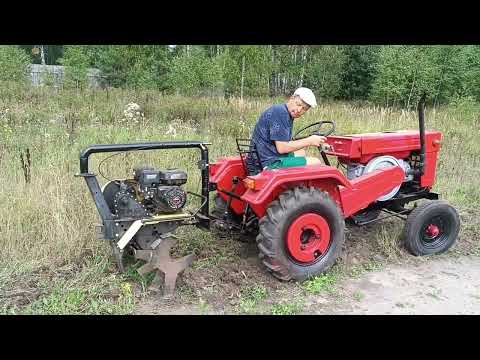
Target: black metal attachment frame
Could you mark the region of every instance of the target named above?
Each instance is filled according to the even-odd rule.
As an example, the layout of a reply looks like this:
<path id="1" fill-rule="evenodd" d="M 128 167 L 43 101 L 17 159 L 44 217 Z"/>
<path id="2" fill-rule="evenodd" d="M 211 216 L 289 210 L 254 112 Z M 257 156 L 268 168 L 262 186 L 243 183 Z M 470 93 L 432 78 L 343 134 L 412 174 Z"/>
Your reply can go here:
<path id="1" fill-rule="evenodd" d="M 118 221 L 111 212 L 106 202 L 95 174 L 89 171 L 88 162 L 90 155 L 97 153 L 136 151 L 167 149 L 175 149 L 198 148 L 201 153 L 201 159 L 199 162 L 199 168 L 201 172 L 202 192 L 202 196 L 204 200 L 199 210 L 195 215 L 198 221 L 197 225 L 204 228 L 209 229 L 210 224 L 209 211 L 209 162 L 207 145 L 212 143 L 196 141 L 172 141 L 170 142 L 156 142 L 108 145 L 94 145 L 83 150 L 80 154 L 80 173 L 75 175 L 84 178 L 86 182 L 102 220 L 104 225 L 104 232 L 105 238 L 110 240 L 115 238 L 115 222 Z"/>

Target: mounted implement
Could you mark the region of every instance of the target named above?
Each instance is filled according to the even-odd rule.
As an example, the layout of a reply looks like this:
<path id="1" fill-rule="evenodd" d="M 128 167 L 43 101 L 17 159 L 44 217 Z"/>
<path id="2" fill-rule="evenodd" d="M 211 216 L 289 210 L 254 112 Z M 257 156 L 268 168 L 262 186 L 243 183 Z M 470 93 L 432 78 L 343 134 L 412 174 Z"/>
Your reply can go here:
<path id="1" fill-rule="evenodd" d="M 138 270 L 142 275 L 156 270 L 156 280 L 164 279 L 165 295 L 172 295 L 177 275 L 193 262 L 193 254 L 178 260 L 171 259 L 169 252 L 175 238 L 174 231 L 178 226 L 194 224 L 208 229 L 210 220 L 208 210 L 209 180 L 207 143 L 192 141 L 182 142 L 158 142 L 134 144 L 96 145 L 85 149 L 80 156 L 80 176 L 85 179 L 102 221 L 99 229 L 102 237 L 111 243 L 119 271 L 124 272 L 123 257 L 126 249 L 130 250 L 134 256 L 148 263 Z M 187 182 L 187 173 L 177 169 L 160 171 L 150 167 L 136 168 L 131 179 L 117 179 L 109 181 L 101 189 L 95 174 L 89 171 L 88 162 L 90 155 L 97 153 L 172 149 L 188 149 L 195 148 L 200 150 L 199 166 L 202 180 L 202 194 L 189 193 L 181 187 Z M 187 198 L 187 194 L 201 198 L 201 206 L 193 212 L 183 211 Z"/>

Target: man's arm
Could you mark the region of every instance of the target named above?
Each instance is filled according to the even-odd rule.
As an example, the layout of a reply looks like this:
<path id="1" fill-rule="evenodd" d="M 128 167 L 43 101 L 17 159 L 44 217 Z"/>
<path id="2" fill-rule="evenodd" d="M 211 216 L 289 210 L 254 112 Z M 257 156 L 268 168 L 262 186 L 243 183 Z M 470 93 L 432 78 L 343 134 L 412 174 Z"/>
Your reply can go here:
<path id="1" fill-rule="evenodd" d="M 326 138 L 322 136 L 313 135 L 306 138 L 298 140 L 291 141 L 285 142 L 287 141 L 275 141 L 275 145 L 277 150 L 280 154 L 284 154 L 289 153 L 305 148 L 309 146 L 319 146 L 325 142 Z"/>

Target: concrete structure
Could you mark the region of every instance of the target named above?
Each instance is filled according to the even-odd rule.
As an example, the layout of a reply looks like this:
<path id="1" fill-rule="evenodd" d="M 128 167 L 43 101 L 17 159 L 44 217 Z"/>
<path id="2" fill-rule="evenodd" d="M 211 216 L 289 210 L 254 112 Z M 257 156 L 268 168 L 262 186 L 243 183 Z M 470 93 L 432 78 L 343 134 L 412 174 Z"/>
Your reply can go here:
<path id="1" fill-rule="evenodd" d="M 61 87 L 63 83 L 65 68 L 64 66 L 56 65 L 48 65 L 32 64 L 30 72 L 32 86 L 40 86 L 51 81 L 55 87 Z M 92 88 L 98 89 L 106 87 L 105 77 L 101 75 L 100 69 L 90 68 L 87 71 L 88 84 Z"/>

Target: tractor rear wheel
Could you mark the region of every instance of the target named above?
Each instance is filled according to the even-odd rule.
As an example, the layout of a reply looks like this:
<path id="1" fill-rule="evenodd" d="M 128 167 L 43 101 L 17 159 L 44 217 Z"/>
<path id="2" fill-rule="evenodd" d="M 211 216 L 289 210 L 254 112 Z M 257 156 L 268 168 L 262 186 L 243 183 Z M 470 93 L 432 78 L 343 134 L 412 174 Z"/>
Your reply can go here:
<path id="1" fill-rule="evenodd" d="M 325 272 L 333 265 L 340 254 L 345 240 L 344 231 L 345 224 L 344 219 L 338 207 L 328 194 L 312 187 L 301 187 L 289 190 L 280 195 L 278 200 L 274 201 L 269 207 L 266 214 L 259 222 L 260 231 L 257 237 L 257 244 L 260 251 L 259 255 L 263 263 L 274 276 L 282 280 L 288 280 L 292 279 L 302 281 L 308 278 Z"/>
<path id="2" fill-rule="evenodd" d="M 410 253 L 417 256 L 444 253 L 455 243 L 459 232 L 460 224 L 459 216 L 455 208 L 445 202 L 436 200 L 438 201 L 430 201 L 423 203 L 415 208 L 408 216 L 405 227 L 405 246 Z"/>

